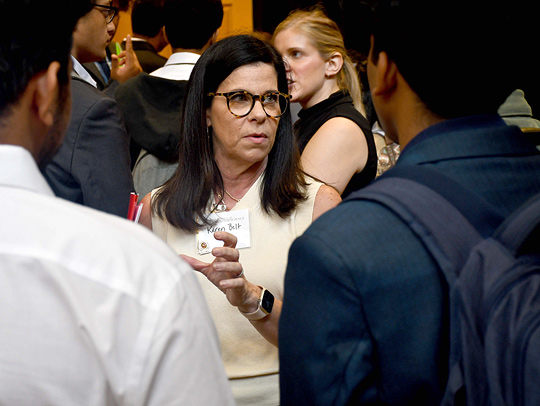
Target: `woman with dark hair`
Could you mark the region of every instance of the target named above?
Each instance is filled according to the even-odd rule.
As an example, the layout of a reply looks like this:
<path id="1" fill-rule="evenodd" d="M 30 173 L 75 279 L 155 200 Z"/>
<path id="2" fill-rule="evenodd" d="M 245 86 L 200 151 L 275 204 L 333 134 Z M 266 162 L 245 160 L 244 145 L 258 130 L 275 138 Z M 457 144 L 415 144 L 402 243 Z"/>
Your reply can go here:
<path id="1" fill-rule="evenodd" d="M 248 34 L 226 38 L 213 45 L 201 56 L 192 73 L 186 92 L 181 130 L 179 165 L 175 174 L 166 184 L 145 197 L 141 222 L 162 238 L 200 272 L 200 281 L 220 336 L 225 366 L 238 404 L 279 404 L 277 339 L 285 270 L 289 246 L 318 216 L 340 202 L 339 194 L 332 188 L 306 176 L 301 170 L 288 107 L 289 100 L 286 74 L 281 55 L 270 45 Z"/>

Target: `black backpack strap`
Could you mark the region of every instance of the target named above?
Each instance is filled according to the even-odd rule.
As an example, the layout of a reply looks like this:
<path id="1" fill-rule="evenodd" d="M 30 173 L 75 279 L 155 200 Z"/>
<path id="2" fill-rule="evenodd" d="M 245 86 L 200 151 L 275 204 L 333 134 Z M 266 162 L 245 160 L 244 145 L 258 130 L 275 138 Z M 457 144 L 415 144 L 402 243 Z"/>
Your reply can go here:
<path id="1" fill-rule="evenodd" d="M 365 188 L 351 194 L 347 200 L 361 199 L 378 203 L 389 209 L 412 229 L 437 262 L 451 286 L 468 257 L 471 248 L 496 229 L 502 219 L 492 207 L 475 194 L 446 176 L 426 167 L 416 166 L 396 166 Z"/>

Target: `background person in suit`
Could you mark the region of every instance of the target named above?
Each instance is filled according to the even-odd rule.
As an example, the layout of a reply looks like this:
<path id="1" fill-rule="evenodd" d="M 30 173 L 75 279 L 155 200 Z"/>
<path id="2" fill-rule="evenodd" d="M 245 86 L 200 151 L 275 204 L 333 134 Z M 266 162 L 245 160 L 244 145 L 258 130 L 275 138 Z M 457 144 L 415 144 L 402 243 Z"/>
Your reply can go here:
<path id="1" fill-rule="evenodd" d="M 162 67 L 168 59 L 158 54 L 167 46 L 168 42 L 165 34 L 164 25 L 163 0 L 134 0 L 131 13 L 133 49 L 144 72 L 150 73 Z M 125 40 L 122 45 L 125 47 Z"/>
<path id="2" fill-rule="evenodd" d="M 165 66 L 151 73 L 150 75 L 172 80 L 189 80 L 192 69 L 202 53 L 217 40 L 218 31 L 223 21 L 223 6 L 221 0 L 164 0 L 165 32 L 173 51 Z"/>
<path id="3" fill-rule="evenodd" d="M 113 40 L 120 21 L 120 11 L 126 12 L 129 8 L 133 0 L 112 0 L 110 6 L 117 9 L 113 19 L 113 25 L 109 25 L 108 28 L 109 39 L 105 58 L 95 62 L 90 62 L 82 64 L 97 83 L 98 89 L 102 90 L 106 89 L 111 79 L 111 73 L 113 59 L 112 55 L 116 53 L 116 44 Z M 124 82 L 128 78 L 120 78 L 120 81 Z M 118 74 L 113 80 L 119 80 Z M 137 71 L 133 76 L 137 74 Z"/>
<path id="4" fill-rule="evenodd" d="M 44 175 L 56 195 L 71 201 L 124 217 L 127 215 L 130 192 L 134 190 L 128 148 L 128 138 L 121 113 L 117 103 L 98 89 L 96 83 L 80 63 L 100 60 L 104 57 L 114 10 L 110 8 L 110 1 L 98 0 L 92 11 L 79 20 L 74 31 L 72 52 L 73 68 L 71 83 L 72 87 L 72 116 L 66 136 L 60 149 L 52 161 L 44 170 Z"/>
<path id="5" fill-rule="evenodd" d="M 130 137 L 130 152 L 132 161 L 135 190 L 143 197 L 152 190 L 166 182 L 173 175 L 178 163 L 178 146 L 179 142 L 182 105 L 184 90 L 196 62 L 204 51 L 216 41 L 217 32 L 223 22 L 223 6 L 221 0 L 164 0 L 165 29 L 174 52 L 164 66 L 148 75 L 142 74 L 116 88 L 115 97 L 123 112 Z"/>
<path id="6" fill-rule="evenodd" d="M 285 281 L 285 294 L 279 329 L 281 405 L 340 405 L 349 404 L 438 405 L 446 387 L 449 353 L 448 286 L 440 268 L 411 227 L 382 205 L 364 200 L 347 200 L 314 223 L 291 247 Z M 525 11 L 521 0 L 486 2 L 479 0 L 378 0 L 375 9 L 367 71 L 374 105 L 380 122 L 387 135 L 403 147 L 400 158 L 389 173 L 408 166 L 440 172 L 483 198 L 506 217 L 540 190 L 540 154 L 517 127 L 507 126 L 497 114 L 497 109 L 521 79 L 521 64 L 500 64 L 500 54 L 520 55 L 540 45 L 522 32 L 523 24 L 532 13 Z M 437 213 L 438 207 L 427 206 Z"/>

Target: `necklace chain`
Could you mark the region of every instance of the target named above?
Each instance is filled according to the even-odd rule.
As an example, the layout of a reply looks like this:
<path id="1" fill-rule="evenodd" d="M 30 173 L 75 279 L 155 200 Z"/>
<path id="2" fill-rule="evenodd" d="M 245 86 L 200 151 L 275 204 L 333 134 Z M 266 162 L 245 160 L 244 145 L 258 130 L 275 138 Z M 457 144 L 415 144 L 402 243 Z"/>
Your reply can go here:
<path id="1" fill-rule="evenodd" d="M 236 203 L 240 202 L 240 199 L 236 198 L 229 193 L 229 192 L 225 190 L 225 193 L 232 199 L 236 202 L 238 202 Z"/>
<path id="2" fill-rule="evenodd" d="M 227 208 L 227 206 L 223 203 L 219 204 L 214 204 L 212 210 L 213 211 L 217 210 L 218 211 L 225 211 Z M 236 202 L 239 203 L 240 201 L 240 199 L 238 199 L 233 196 L 228 192 L 225 189 L 225 193 L 232 199 Z M 217 194 L 218 199 L 221 201 L 222 201 L 222 196 L 219 194 Z"/>

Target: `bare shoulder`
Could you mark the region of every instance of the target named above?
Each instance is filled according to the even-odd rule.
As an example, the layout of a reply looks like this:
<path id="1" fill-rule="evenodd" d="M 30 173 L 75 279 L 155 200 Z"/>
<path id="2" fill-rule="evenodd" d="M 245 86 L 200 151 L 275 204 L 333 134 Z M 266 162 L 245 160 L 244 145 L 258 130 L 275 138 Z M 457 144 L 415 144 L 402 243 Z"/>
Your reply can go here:
<path id="1" fill-rule="evenodd" d="M 324 123 L 317 131 L 305 147 L 304 153 L 314 156 L 318 154 L 329 155 L 334 157 L 339 156 L 348 156 L 353 157 L 357 161 L 366 154 L 368 149 L 366 137 L 363 131 L 356 123 L 349 119 L 344 117 L 334 117 Z"/>
<path id="2" fill-rule="evenodd" d="M 321 215 L 327 211 L 337 206 L 342 200 L 340 195 L 337 190 L 330 186 L 326 185 L 322 185 L 319 189 L 315 198 L 314 208 L 313 213 L 313 221 L 317 219 Z"/>
<path id="3" fill-rule="evenodd" d="M 328 139 L 329 135 L 333 140 L 338 139 L 344 139 L 342 140 L 350 139 L 354 140 L 359 137 L 365 138 L 363 130 L 353 121 L 348 118 L 344 117 L 333 117 L 324 123 L 316 132 L 315 136 L 319 136 L 320 134 L 324 134 Z"/>
<path id="4" fill-rule="evenodd" d="M 151 197 L 151 193 L 148 193 L 141 201 L 142 207 L 141 214 L 139 220 L 139 224 L 141 224 L 148 228 L 148 229 L 152 230 L 152 216 Z"/>

